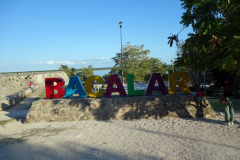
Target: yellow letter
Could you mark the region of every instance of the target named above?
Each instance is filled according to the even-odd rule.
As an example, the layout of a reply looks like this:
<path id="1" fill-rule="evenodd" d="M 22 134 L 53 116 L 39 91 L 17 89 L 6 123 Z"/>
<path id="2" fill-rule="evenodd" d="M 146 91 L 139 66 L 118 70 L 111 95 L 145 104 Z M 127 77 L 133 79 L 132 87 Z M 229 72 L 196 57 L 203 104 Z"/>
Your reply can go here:
<path id="1" fill-rule="evenodd" d="M 191 92 L 187 86 L 186 84 L 189 80 L 189 75 L 185 72 L 176 72 L 174 73 L 169 73 L 169 94 L 176 94 L 176 85 L 178 85 L 183 93 L 186 94 L 192 93 Z M 177 81 L 177 77 L 181 77 L 181 80 L 179 81 Z"/>
<path id="2" fill-rule="evenodd" d="M 88 95 L 88 96 L 93 97 L 100 97 L 104 94 L 105 90 L 103 89 L 99 89 L 99 91 L 95 93 L 95 92 L 92 91 L 92 82 L 96 80 L 96 81 L 100 83 L 104 81 L 102 77 L 98 76 L 92 76 L 86 79 L 88 80 L 85 81 L 85 85 L 84 86 L 85 90 Z"/>

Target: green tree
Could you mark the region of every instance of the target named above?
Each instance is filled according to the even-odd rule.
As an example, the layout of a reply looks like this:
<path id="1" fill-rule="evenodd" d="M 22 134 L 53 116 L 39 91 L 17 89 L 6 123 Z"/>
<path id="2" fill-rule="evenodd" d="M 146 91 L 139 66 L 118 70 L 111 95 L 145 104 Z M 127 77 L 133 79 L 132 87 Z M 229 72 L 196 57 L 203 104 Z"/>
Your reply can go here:
<path id="1" fill-rule="evenodd" d="M 72 69 L 71 67 L 69 71 L 71 76 L 76 76 L 76 72 L 77 72 L 75 68 L 73 66 Z"/>
<path id="2" fill-rule="evenodd" d="M 207 68 L 201 70 L 197 68 L 195 68 L 190 65 L 186 65 L 186 63 L 184 63 L 184 59 L 183 59 L 182 55 L 184 51 L 183 49 L 184 41 L 181 41 L 177 47 L 177 49 L 176 53 L 177 57 L 175 63 L 175 68 L 181 68 L 181 71 L 184 72 L 188 72 L 188 73 L 190 77 L 190 81 L 193 85 L 197 91 L 199 91 L 201 86 L 200 86 L 202 82 L 204 85 L 204 70 L 205 72 L 205 82 L 208 83 L 212 82 L 213 78 L 211 71 L 211 69 L 207 69 Z"/>
<path id="3" fill-rule="evenodd" d="M 63 71 L 69 76 L 67 77 L 76 76 L 76 69 L 74 67 L 70 68 L 66 65 L 61 65 L 59 68 L 59 70 Z"/>
<path id="4" fill-rule="evenodd" d="M 68 75 L 66 76 L 71 77 L 71 75 L 69 67 L 67 65 L 63 65 L 63 63 L 59 68 L 59 70 L 63 71 Z"/>
<path id="5" fill-rule="evenodd" d="M 151 73 L 156 72 L 163 74 L 165 73 L 166 69 L 165 70 L 164 65 L 159 59 L 155 58 L 151 58 L 147 56 L 150 52 L 150 50 L 146 50 L 144 49 L 144 45 L 139 46 L 137 45 L 132 45 L 131 46 L 129 42 L 127 44 L 123 46 L 123 56 L 122 58 L 121 53 L 116 53 L 116 56 L 112 58 L 114 60 L 115 64 L 110 72 L 110 74 L 118 74 L 121 78 L 122 76 L 122 64 L 123 66 L 124 76 L 124 80 L 126 80 L 127 74 L 134 74 L 136 80 L 140 81 L 141 80 L 146 80 L 146 75 L 150 75 Z"/>
<path id="6" fill-rule="evenodd" d="M 156 58 L 149 58 L 145 60 L 145 68 L 142 75 L 143 76 L 145 81 L 149 81 L 150 78 L 152 73 L 161 73 L 162 77 L 166 80 L 167 79 L 163 77 L 165 77 L 165 74 L 168 69 L 167 70 L 168 66 L 166 64 L 161 62 L 160 59 Z"/>
<path id="7" fill-rule="evenodd" d="M 194 71 L 198 70 L 201 72 L 205 70 L 205 68 L 212 69 L 216 69 L 216 68 L 230 72 L 234 75 L 240 75 L 240 62 L 239 64 L 240 56 L 240 1 L 238 0 L 181 0 L 183 8 L 187 10 L 183 14 L 181 23 L 185 27 L 192 26 L 194 33 L 188 34 L 189 38 L 187 38 L 182 48 L 182 55 L 179 56 L 179 60 L 178 62 L 185 66 L 190 67 Z M 173 35 L 172 37 L 168 37 L 170 45 L 171 46 L 174 40 L 178 43 L 178 35 Z"/>
<path id="8" fill-rule="evenodd" d="M 108 73 L 108 74 L 103 75 L 103 77 L 106 83 L 108 83 L 108 82 L 110 78 L 111 74 Z"/>
<path id="9" fill-rule="evenodd" d="M 87 67 L 83 67 L 79 70 L 81 71 L 76 74 L 80 77 L 80 79 L 83 81 L 85 81 L 88 77 L 93 76 L 94 76 L 93 69 L 92 70 L 92 65 L 90 65 L 86 68 Z"/>

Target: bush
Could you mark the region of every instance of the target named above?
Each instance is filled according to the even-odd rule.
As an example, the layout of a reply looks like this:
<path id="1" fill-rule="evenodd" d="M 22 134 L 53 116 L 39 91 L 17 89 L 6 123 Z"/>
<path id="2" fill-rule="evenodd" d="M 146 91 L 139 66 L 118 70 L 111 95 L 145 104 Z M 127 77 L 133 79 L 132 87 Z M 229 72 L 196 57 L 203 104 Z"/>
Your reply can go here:
<path id="1" fill-rule="evenodd" d="M 191 86 L 187 88 L 191 89 L 189 90 L 192 91 L 196 91 L 196 88 L 193 86 Z"/>
<path id="2" fill-rule="evenodd" d="M 206 95 L 209 96 L 213 95 L 214 91 L 212 90 L 206 90 Z"/>
<path id="3" fill-rule="evenodd" d="M 233 94 L 233 98 L 236 99 L 240 99 L 240 90 L 234 90 L 232 94 Z"/>

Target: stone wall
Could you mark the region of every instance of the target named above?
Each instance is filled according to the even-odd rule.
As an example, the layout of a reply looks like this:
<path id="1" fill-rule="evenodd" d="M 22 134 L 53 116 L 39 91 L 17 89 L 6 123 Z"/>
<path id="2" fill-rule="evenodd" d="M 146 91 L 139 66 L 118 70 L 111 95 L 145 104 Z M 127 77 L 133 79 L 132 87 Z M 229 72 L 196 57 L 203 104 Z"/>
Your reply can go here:
<path id="1" fill-rule="evenodd" d="M 33 103 L 25 119 L 25 123 L 32 122 L 42 122 L 69 121 L 92 120 L 111 120 L 134 119 L 164 118 L 193 117 L 215 118 L 215 113 L 210 105 L 206 99 L 207 107 L 196 108 L 196 97 L 192 95 L 179 95 L 171 96 L 145 96 L 131 97 L 91 98 L 82 98 L 60 99 L 43 99 L 33 102 Z"/>
<path id="2" fill-rule="evenodd" d="M 10 108 L 15 105 L 20 101 L 25 98 L 25 97 L 31 93 L 32 93 L 32 89 L 30 88 L 26 88 L 28 89 L 24 89 L 20 91 L 10 95 L 3 98 L 0 98 L 0 111 L 3 110 L 9 109 Z M 35 88 L 36 89 L 40 86 L 38 85 L 36 85 Z"/>
<path id="3" fill-rule="evenodd" d="M 65 80 L 65 84 L 67 85 L 69 81 L 69 79 L 65 72 L 61 71 L 55 71 L 53 72 L 34 72 L 20 73 L 4 74 L 0 74 L 0 98 L 3 98 L 9 95 L 13 94 L 22 90 L 25 89 L 29 88 L 30 81 L 31 82 L 32 82 L 36 85 L 44 86 L 45 84 L 45 78 L 55 78 L 59 77 L 64 79 Z"/>

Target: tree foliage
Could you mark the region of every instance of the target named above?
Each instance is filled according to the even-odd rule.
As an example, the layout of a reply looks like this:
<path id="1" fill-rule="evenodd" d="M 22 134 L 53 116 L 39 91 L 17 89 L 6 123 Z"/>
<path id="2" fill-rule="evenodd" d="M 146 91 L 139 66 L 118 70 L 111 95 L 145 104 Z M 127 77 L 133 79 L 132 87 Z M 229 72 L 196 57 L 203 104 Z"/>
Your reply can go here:
<path id="1" fill-rule="evenodd" d="M 59 70 L 64 71 L 67 75 L 69 78 L 71 75 L 69 69 L 70 68 L 66 65 L 61 65 L 59 68 Z"/>
<path id="2" fill-rule="evenodd" d="M 178 47 L 177 45 L 177 49 L 176 54 L 178 58 L 175 58 L 178 60 L 175 63 L 175 68 L 181 68 L 182 73 L 183 72 L 187 72 L 188 73 L 190 77 L 190 81 L 195 88 L 197 92 L 198 91 L 199 91 L 201 87 L 201 84 L 204 84 L 204 71 L 205 73 L 205 82 L 207 83 L 211 83 L 213 81 L 212 70 L 210 69 L 205 68 L 205 70 L 195 69 L 192 66 L 188 65 L 184 65 L 182 56 L 183 52 L 183 46 L 185 42 L 184 41 L 180 41 Z"/>
<path id="3" fill-rule="evenodd" d="M 150 52 L 150 50 L 146 50 L 144 49 L 144 45 L 139 46 L 137 45 L 130 45 L 130 43 L 127 43 L 127 44 L 123 46 L 122 53 L 123 51 L 123 56 L 122 58 L 121 53 L 116 53 L 116 56 L 112 58 L 115 63 L 115 64 L 110 72 L 110 74 L 118 74 L 121 78 L 122 74 L 122 67 L 123 65 L 124 78 L 126 81 L 127 74 L 134 74 L 136 80 L 140 81 L 141 80 L 149 80 L 149 78 L 145 76 L 155 72 L 159 73 L 164 74 L 166 70 L 164 67 L 164 65 L 160 60 L 156 58 L 151 58 L 147 56 Z"/>
<path id="4" fill-rule="evenodd" d="M 181 0 L 183 8 L 187 10 L 183 14 L 181 23 L 185 27 L 192 26 L 194 33 L 188 33 L 189 38 L 187 38 L 182 48 L 182 53 L 179 57 L 178 62 L 185 66 L 191 67 L 195 72 L 198 68 L 201 72 L 205 70 L 205 68 L 211 69 L 218 68 L 237 75 L 240 75 L 240 32 L 240 0 Z M 170 37 L 170 40 L 175 40 L 172 38 Z"/>
<path id="5" fill-rule="evenodd" d="M 108 83 L 111 76 L 111 74 L 107 73 L 109 74 L 105 74 L 101 77 L 103 77 L 106 83 Z"/>
<path id="6" fill-rule="evenodd" d="M 89 77 L 92 76 L 94 76 L 93 69 L 92 70 L 92 65 L 90 65 L 86 68 L 87 67 L 82 67 L 80 72 L 77 73 L 77 74 L 83 82 L 84 81 Z M 83 80 L 82 78 L 83 76 Z"/>
<path id="7" fill-rule="evenodd" d="M 61 65 L 59 68 L 59 70 L 64 71 L 67 75 L 68 77 L 75 76 L 76 76 L 76 69 L 74 67 L 70 68 L 66 65 Z"/>
<path id="8" fill-rule="evenodd" d="M 71 67 L 69 71 L 71 76 L 76 76 L 76 72 L 77 72 L 75 68 L 73 66 L 72 69 Z"/>

